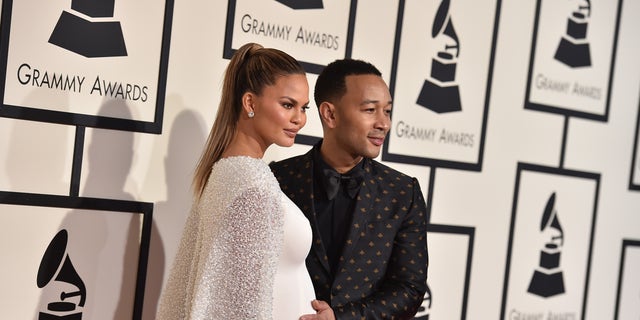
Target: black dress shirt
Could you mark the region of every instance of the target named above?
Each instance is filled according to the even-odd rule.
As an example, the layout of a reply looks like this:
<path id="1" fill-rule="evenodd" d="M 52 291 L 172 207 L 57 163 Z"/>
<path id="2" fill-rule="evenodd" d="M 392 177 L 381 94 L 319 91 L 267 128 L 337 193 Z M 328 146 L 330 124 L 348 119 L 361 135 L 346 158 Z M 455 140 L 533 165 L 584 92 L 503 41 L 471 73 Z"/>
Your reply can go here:
<path id="1" fill-rule="evenodd" d="M 323 160 L 318 149 L 314 154 L 314 205 L 318 227 L 327 255 L 332 274 L 335 274 L 343 247 L 349 231 L 355 207 L 357 193 L 362 182 L 364 171 L 362 162 L 357 165 L 348 172 L 344 174 L 340 174 L 331 167 Z M 328 191 L 336 187 L 329 184 L 337 184 L 337 193 Z M 334 193 L 334 197 L 330 198 Z"/>

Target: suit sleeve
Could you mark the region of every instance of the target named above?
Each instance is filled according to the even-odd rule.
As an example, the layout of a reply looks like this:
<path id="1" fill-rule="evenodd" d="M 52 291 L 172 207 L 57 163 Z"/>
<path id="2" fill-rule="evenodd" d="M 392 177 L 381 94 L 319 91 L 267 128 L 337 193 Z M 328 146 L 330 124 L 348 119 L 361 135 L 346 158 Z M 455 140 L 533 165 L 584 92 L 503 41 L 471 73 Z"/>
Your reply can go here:
<path id="1" fill-rule="evenodd" d="M 422 302 L 426 289 L 428 258 L 426 233 L 427 217 L 426 205 L 417 179 L 412 178 L 412 195 L 408 204 L 408 211 L 394 239 L 393 248 L 388 267 L 382 283 L 376 292 L 360 300 L 351 302 L 341 307 L 333 308 L 337 319 L 410 319 L 414 316 Z"/>

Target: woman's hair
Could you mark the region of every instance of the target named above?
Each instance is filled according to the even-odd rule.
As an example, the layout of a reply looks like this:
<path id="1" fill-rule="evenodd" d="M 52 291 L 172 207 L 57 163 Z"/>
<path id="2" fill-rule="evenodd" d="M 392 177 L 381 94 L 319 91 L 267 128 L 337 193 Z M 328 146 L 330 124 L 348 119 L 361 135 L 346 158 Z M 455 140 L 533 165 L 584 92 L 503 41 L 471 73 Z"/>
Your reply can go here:
<path id="1" fill-rule="evenodd" d="M 274 85 L 278 77 L 295 74 L 306 74 L 299 62 L 285 52 L 272 48 L 265 48 L 259 44 L 253 43 L 247 43 L 238 49 L 232 57 L 225 72 L 221 97 L 215 120 L 207 140 L 205 148 L 196 167 L 193 182 L 193 187 L 196 198 L 200 198 L 210 175 L 213 164 L 221 158 L 223 153 L 233 139 L 242 110 L 242 97 L 247 91 L 259 95 L 265 86 Z"/>

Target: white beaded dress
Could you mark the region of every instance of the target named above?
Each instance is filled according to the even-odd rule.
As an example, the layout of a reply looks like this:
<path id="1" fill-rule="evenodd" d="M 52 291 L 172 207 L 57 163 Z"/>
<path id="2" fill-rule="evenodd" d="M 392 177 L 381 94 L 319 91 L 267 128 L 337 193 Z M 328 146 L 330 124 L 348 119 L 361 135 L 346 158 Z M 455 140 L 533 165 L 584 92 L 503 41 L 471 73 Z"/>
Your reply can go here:
<path id="1" fill-rule="evenodd" d="M 309 222 L 297 206 L 284 195 L 266 163 L 260 159 L 239 156 L 221 159 L 213 166 L 211 174 L 200 201 L 195 205 L 187 219 L 176 258 L 160 302 L 157 319 L 275 319 L 279 320 L 296 319 L 303 314 L 315 313 L 310 305 L 315 293 L 304 261 L 310 249 L 312 238 Z"/>

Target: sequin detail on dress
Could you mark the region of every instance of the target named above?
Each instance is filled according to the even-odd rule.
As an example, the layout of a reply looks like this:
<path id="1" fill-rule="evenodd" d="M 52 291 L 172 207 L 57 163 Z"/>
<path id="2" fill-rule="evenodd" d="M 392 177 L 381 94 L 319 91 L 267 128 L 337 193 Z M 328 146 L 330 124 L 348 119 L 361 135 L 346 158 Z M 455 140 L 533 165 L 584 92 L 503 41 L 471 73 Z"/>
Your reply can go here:
<path id="1" fill-rule="evenodd" d="M 283 209 L 280 189 L 268 166 L 262 160 L 246 157 L 233 157 L 220 160 L 214 165 L 201 199 L 193 208 L 186 222 L 178 252 L 160 303 L 158 319 L 272 319 L 273 286 L 279 255 L 282 250 L 283 224 Z"/>

